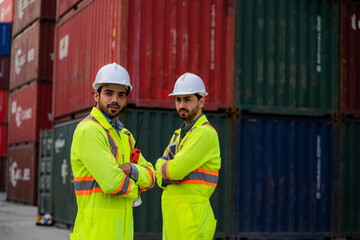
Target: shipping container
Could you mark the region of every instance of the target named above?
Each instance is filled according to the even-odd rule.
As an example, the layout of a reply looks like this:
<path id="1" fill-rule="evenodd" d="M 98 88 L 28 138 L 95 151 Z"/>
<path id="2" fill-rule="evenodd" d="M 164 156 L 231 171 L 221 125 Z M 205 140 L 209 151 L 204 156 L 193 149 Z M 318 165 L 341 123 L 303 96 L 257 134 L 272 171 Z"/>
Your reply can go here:
<path id="1" fill-rule="evenodd" d="M 5 157 L 7 154 L 7 124 L 5 123 L 0 123 L 0 158 L 3 157 Z"/>
<path id="2" fill-rule="evenodd" d="M 291 115 L 306 115 L 320 116 L 337 113 L 338 109 L 339 87 L 339 29 L 339 1 L 317 0 L 283 0 L 273 1 L 261 0 L 257 1 L 245 0 L 236 1 L 235 74 L 235 106 L 246 112 L 261 113 L 271 113 Z"/>
<path id="3" fill-rule="evenodd" d="M 38 208 L 38 212 L 44 214 L 48 213 L 51 214 L 51 199 L 52 201 L 51 194 L 51 180 L 52 176 L 53 150 L 53 130 L 46 130 L 44 131 L 40 131 L 39 157 L 38 181 L 38 202 L 37 204 Z"/>
<path id="4" fill-rule="evenodd" d="M 35 206 L 37 203 L 38 167 L 38 145 L 35 143 L 27 143 L 9 147 L 8 152 L 8 172 L 7 195 L 7 200 L 29 204 Z"/>
<path id="5" fill-rule="evenodd" d="M 94 103 L 91 86 L 100 67 L 111 62 L 117 62 L 123 65 L 129 71 L 131 83 L 134 87 L 128 98 L 128 103 L 134 104 L 139 107 L 164 108 L 173 108 L 175 100 L 167 95 L 172 92 L 176 80 L 179 76 L 187 71 L 193 72 L 203 78 L 209 93 L 206 110 L 215 110 L 221 108 L 229 108 L 233 106 L 233 84 L 234 28 L 235 16 L 234 1 L 225 1 L 221 0 L 211 1 L 141 1 L 137 0 L 131 1 L 108 0 L 104 1 L 95 0 L 90 3 L 86 1 L 79 4 L 77 10 L 72 10 L 62 17 L 57 25 L 55 60 L 54 113 L 55 121 L 69 115 L 87 111 Z"/>
<path id="6" fill-rule="evenodd" d="M 57 0 L 57 19 L 61 18 L 62 16 L 63 15 L 71 9 L 71 8 L 76 7 L 77 4 L 83 0 Z"/>
<path id="7" fill-rule="evenodd" d="M 348 237 L 348 239 L 360 239 L 360 184 L 359 186 L 360 178 L 359 174 L 360 168 L 359 161 L 360 163 L 360 120 L 349 119 L 341 125 L 340 146 L 340 205 L 340 215 L 339 223 L 341 235 Z"/>
<path id="8" fill-rule="evenodd" d="M 359 55 L 360 47 L 359 41 L 360 41 L 360 1 L 351 1 L 345 0 L 341 1 L 340 22 L 340 94 L 340 112 L 346 115 L 352 115 L 359 118 L 360 116 L 360 74 L 357 72 L 360 65 Z"/>
<path id="9" fill-rule="evenodd" d="M 11 36 L 11 23 L 4 23 L 0 22 L 0 56 L 9 56 L 10 54 Z"/>
<path id="10" fill-rule="evenodd" d="M 14 4 L 14 0 L 4 0 L 0 1 L 0 22 L 12 22 L 13 20 L 13 14 Z"/>
<path id="11" fill-rule="evenodd" d="M 11 90 L 24 84 L 36 79 L 44 81 L 52 81 L 53 67 L 54 28 L 55 24 L 51 22 L 44 22 L 36 21 L 23 32 L 15 38 L 14 38 L 12 43 L 11 58 L 10 83 L 10 88 Z"/>
<path id="12" fill-rule="evenodd" d="M 337 233 L 338 189 L 338 126 L 328 119 L 277 117 L 243 115 L 240 119 L 235 121 L 233 184 L 233 201 L 234 207 L 233 230 L 234 236 L 239 238 L 274 239 L 321 239 L 330 238 Z"/>
<path id="13" fill-rule="evenodd" d="M 6 165 L 6 158 L 4 157 L 0 157 L 0 192 L 2 192 L 6 191 L 6 183 L 7 173 L 6 168 L 7 170 Z"/>
<path id="14" fill-rule="evenodd" d="M 0 90 L 0 123 L 7 123 L 8 119 L 8 91 L 6 90 Z"/>
<path id="15" fill-rule="evenodd" d="M 56 14 L 56 0 L 14 0 L 14 14 L 13 29 L 12 36 L 14 37 L 24 30 L 30 25 L 37 20 L 44 20 L 51 21 L 55 22 Z"/>
<path id="16" fill-rule="evenodd" d="M 92 94 L 93 90 L 92 85 L 98 70 L 104 65 L 113 62 L 117 62 L 120 58 L 120 30 L 121 16 L 120 12 L 121 8 L 119 0 L 96 0 L 91 3 L 87 0 L 78 6 L 77 10 L 73 9 L 65 16 L 60 20 L 56 27 L 55 48 L 54 79 L 54 94 L 53 92 L 54 105 L 53 109 L 55 121 L 60 117 L 83 111 L 88 111 L 95 103 Z"/>
<path id="17" fill-rule="evenodd" d="M 52 83 L 39 82 L 35 81 L 29 85 L 25 86 L 15 91 L 10 94 L 9 105 L 9 118 L 8 141 L 9 145 L 24 142 L 39 142 L 39 134 L 40 130 L 51 129 L 52 125 L 51 110 L 51 103 Z"/>
<path id="18" fill-rule="evenodd" d="M 0 56 L 0 89 L 7 90 L 9 89 L 10 73 L 10 57 L 8 56 Z"/>
<path id="19" fill-rule="evenodd" d="M 70 153 L 73 134 L 76 127 L 80 120 L 78 120 L 65 122 L 60 124 L 54 125 L 53 150 L 52 179 L 51 177 L 52 190 L 52 194 L 51 196 L 52 202 L 51 206 L 55 224 L 60 224 L 68 226 L 74 224 L 77 212 L 77 206 L 74 188 L 73 176 L 70 159 Z"/>

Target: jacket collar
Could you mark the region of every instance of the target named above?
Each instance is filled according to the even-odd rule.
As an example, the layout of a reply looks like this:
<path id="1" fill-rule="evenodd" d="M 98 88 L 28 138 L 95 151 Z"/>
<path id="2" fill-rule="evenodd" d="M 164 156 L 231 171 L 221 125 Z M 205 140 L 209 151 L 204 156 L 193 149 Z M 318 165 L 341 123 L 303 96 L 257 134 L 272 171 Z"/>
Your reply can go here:
<path id="1" fill-rule="evenodd" d="M 100 110 L 95 107 L 93 107 L 91 113 L 90 111 L 90 115 L 94 116 L 99 122 L 102 126 L 108 130 L 110 130 L 112 127 L 108 121 L 106 119 Z"/>

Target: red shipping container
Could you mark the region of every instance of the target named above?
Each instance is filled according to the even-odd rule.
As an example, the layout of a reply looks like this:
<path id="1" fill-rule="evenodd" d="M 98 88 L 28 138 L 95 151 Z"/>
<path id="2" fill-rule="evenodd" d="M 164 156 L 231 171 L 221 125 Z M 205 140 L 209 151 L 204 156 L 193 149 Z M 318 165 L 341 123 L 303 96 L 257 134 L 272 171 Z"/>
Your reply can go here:
<path id="1" fill-rule="evenodd" d="M 27 203 L 33 205 L 37 205 L 37 195 L 38 163 L 38 146 L 33 143 L 10 147 L 8 151 L 8 174 L 7 195 L 7 199 L 13 201 Z"/>
<path id="2" fill-rule="evenodd" d="M 10 70 L 10 57 L 8 56 L 0 56 L 0 89 L 8 90 L 9 86 Z"/>
<path id="3" fill-rule="evenodd" d="M 84 110 L 88 110 L 95 102 L 91 93 L 93 90 L 91 86 L 100 67 L 111 62 L 117 62 L 120 57 L 120 0 L 97 0 L 88 5 L 89 1 L 83 2 L 78 6 L 77 11 L 73 10 L 63 17 L 58 24 L 56 28 L 54 76 L 54 116 L 58 117 L 65 116 Z"/>
<path id="4" fill-rule="evenodd" d="M 44 20 L 55 20 L 56 14 L 56 0 L 14 0 L 14 17 L 12 35 L 13 36 L 17 35 L 20 32 L 25 29 L 33 22 L 39 19 Z"/>
<path id="5" fill-rule="evenodd" d="M 53 50 L 54 28 L 55 24 L 51 22 L 43 22 L 37 21 L 13 40 L 11 50 L 10 88 L 11 90 L 35 79 L 47 81 L 52 81 L 53 63 Z"/>
<path id="6" fill-rule="evenodd" d="M 57 19 L 59 18 L 65 13 L 73 7 L 79 2 L 83 0 L 57 0 Z"/>
<path id="7" fill-rule="evenodd" d="M 9 103 L 9 117 L 8 140 L 9 145 L 16 143 L 27 142 L 39 142 L 39 134 L 40 130 L 51 129 L 52 125 L 51 118 L 51 102 L 52 84 L 43 82 L 34 81 L 31 84 L 11 93 Z"/>
<path id="8" fill-rule="evenodd" d="M 11 22 L 13 21 L 14 1 L 15 0 L 1 0 L 0 3 L 0 22 Z"/>
<path id="9" fill-rule="evenodd" d="M 7 138 L 7 124 L 5 123 L 0 123 L 0 157 L 2 157 L 6 156 L 7 144 L 6 140 Z"/>
<path id="10" fill-rule="evenodd" d="M 8 105 L 8 91 L 6 90 L 0 90 L 0 123 L 6 123 L 7 121 L 7 117 L 8 111 L 7 113 Z"/>
<path id="11" fill-rule="evenodd" d="M 346 115 L 352 115 L 356 117 L 360 117 L 360 75 L 358 71 L 360 64 L 359 54 L 360 48 L 359 39 L 360 41 L 360 2 L 352 1 L 348 1 L 341 1 L 340 10 L 340 82 L 340 112 Z"/>
<path id="12" fill-rule="evenodd" d="M 4 157 L 0 157 L 0 192 L 1 192 L 5 191 L 6 187 L 5 189 L 6 180 L 5 182 L 6 178 L 6 158 Z"/>
<path id="13" fill-rule="evenodd" d="M 182 74 L 187 71 L 193 72 L 203 78 L 209 93 L 205 110 L 214 110 L 233 107 L 234 23 L 235 1 L 216 0 L 212 1 L 149 1 L 134 0 L 130 1 L 109 0 L 103 1 L 95 0 L 91 4 L 65 15 L 57 26 L 56 46 L 55 55 L 54 116 L 56 121 L 62 117 L 87 110 L 94 104 L 91 85 L 95 78 L 97 72 L 102 65 L 115 61 L 120 63 L 129 71 L 131 82 L 134 87 L 128 98 L 128 102 L 142 107 L 174 108 L 174 99 L 167 95 L 172 92 L 175 81 Z M 87 2 L 80 3 L 85 6 Z"/>

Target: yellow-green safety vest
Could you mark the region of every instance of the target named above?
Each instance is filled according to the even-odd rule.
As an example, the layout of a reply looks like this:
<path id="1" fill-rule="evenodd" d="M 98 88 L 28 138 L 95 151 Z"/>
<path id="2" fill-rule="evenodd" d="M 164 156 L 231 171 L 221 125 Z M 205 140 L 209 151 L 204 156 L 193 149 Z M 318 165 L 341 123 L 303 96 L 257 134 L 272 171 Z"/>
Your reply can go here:
<path id="1" fill-rule="evenodd" d="M 76 195 L 78 210 L 73 233 L 69 235 L 71 240 L 126 239 L 133 239 L 134 232 L 133 227 L 133 212 L 132 205 L 134 200 L 138 198 L 138 190 L 145 191 L 153 187 L 155 182 L 155 178 L 154 169 L 151 163 L 147 162 L 140 153 L 139 162 L 135 166 L 139 172 L 138 179 L 136 182 L 124 174 L 119 165 L 130 162 L 130 156 L 131 150 L 134 145 L 134 139 L 130 132 L 124 128 L 117 135 L 116 131 L 109 123 L 100 111 L 94 107 L 89 116 L 82 120 L 77 126 L 74 133 L 71 149 L 71 164 L 74 177 L 74 186 Z"/>
<path id="2" fill-rule="evenodd" d="M 218 178 L 218 172 L 221 165 L 220 150 L 218 136 L 216 131 L 209 123 L 205 115 L 201 115 L 180 142 L 180 133 L 181 129 L 176 130 L 172 137 L 168 147 L 175 145 L 176 152 L 174 158 L 170 160 L 165 160 L 164 157 L 158 159 L 156 165 L 156 175 L 158 185 L 163 188 L 162 199 L 163 231 L 163 240 L 170 240 L 213 239 L 216 227 L 216 221 L 210 204 L 209 199 L 217 184 Z M 172 180 L 180 180 L 180 182 L 163 186 L 163 179 Z"/>

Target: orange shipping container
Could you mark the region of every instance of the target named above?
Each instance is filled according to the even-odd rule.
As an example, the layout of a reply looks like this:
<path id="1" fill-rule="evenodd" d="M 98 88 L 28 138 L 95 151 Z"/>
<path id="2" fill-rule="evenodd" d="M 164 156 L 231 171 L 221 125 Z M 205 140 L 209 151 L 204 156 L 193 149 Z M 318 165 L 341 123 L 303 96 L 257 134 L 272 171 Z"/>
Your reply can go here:
<path id="1" fill-rule="evenodd" d="M 27 203 L 33 205 L 37 205 L 37 200 L 38 158 L 38 146 L 33 143 L 10 147 L 8 151 L 8 174 L 7 195 L 7 199 L 13 201 Z"/>
<path id="2" fill-rule="evenodd" d="M 43 22 L 37 21 L 14 39 L 13 40 L 11 48 L 11 58 L 10 81 L 10 88 L 11 90 L 24 84 L 36 79 L 46 81 L 52 81 L 53 63 L 53 50 L 54 28 L 55 24 L 51 22 Z"/>
<path id="3" fill-rule="evenodd" d="M 0 2 L 0 22 L 12 22 L 13 20 L 13 16 L 14 0 L 3 0 L 1 1 Z"/>

